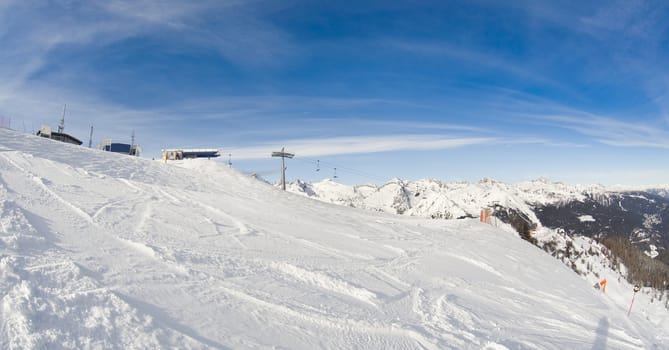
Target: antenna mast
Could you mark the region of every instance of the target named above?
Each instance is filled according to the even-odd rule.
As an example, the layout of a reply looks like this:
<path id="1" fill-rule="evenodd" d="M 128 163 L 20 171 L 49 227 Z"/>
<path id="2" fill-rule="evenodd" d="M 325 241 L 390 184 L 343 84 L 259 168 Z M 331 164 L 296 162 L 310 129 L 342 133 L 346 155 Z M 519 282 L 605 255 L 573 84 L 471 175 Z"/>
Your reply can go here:
<path id="1" fill-rule="evenodd" d="M 134 148 L 135 142 L 135 132 L 133 128 L 131 138 L 131 145 L 129 153 L 132 154 Z"/>
<path id="2" fill-rule="evenodd" d="M 63 111 L 59 126 L 58 127 L 58 132 L 61 133 L 63 132 L 64 128 L 64 123 L 66 111 L 66 104 L 64 104 Z"/>

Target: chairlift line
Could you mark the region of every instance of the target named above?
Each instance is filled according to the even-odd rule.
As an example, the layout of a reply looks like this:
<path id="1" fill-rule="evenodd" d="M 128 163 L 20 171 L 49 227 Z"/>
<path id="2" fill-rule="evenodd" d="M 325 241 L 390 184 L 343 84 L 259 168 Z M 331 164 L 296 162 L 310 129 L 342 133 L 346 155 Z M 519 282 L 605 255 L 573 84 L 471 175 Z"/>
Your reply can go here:
<path id="1" fill-rule="evenodd" d="M 324 161 L 321 165 L 320 160 L 316 159 L 316 160 L 303 157 L 296 158 L 298 161 L 315 165 L 315 171 L 319 173 L 321 169 L 333 169 L 336 165 L 340 172 L 342 171 L 358 176 L 370 179 L 377 181 L 386 181 L 387 178 L 376 175 L 364 172 L 364 171 L 348 167 L 344 167 L 337 164 L 332 163 Z M 320 166 L 323 165 L 323 167 Z"/>

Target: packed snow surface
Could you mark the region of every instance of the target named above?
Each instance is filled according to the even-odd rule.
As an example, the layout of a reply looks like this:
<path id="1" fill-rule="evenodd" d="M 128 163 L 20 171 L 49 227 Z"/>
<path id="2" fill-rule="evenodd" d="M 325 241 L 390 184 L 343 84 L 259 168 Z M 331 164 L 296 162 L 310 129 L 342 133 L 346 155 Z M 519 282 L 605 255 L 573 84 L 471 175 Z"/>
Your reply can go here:
<path id="1" fill-rule="evenodd" d="M 668 324 L 649 322 L 642 311 L 627 317 L 627 308 L 599 291 L 555 259 L 509 232 L 471 220 L 432 220 L 370 212 L 325 203 L 282 191 L 212 161 L 158 162 L 102 152 L 0 129 L 0 348 L 98 348 L 343 349 L 669 349 Z"/>

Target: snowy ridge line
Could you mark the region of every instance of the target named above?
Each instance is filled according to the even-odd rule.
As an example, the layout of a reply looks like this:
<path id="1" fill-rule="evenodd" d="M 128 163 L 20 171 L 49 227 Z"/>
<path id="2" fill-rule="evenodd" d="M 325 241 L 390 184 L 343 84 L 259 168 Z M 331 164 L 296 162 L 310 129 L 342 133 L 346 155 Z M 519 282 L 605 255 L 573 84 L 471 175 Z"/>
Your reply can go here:
<path id="1" fill-rule="evenodd" d="M 554 205 L 582 200 L 588 196 L 603 203 L 611 202 L 610 194 L 636 190 L 634 188 L 626 189 L 621 187 L 596 185 L 567 185 L 542 179 L 510 185 L 488 179 L 484 179 L 477 183 L 467 183 L 463 182 L 449 183 L 431 179 L 408 181 L 394 179 L 380 186 L 368 185 L 350 186 L 336 183 L 327 179 L 320 182 L 308 183 L 298 180 L 288 185 L 288 190 L 324 201 L 338 204 L 402 214 L 429 217 L 446 214 L 448 219 L 466 216 L 478 217 L 480 209 L 490 206 L 499 205 L 509 208 L 516 208 L 536 222 L 539 222 L 529 204 Z"/>

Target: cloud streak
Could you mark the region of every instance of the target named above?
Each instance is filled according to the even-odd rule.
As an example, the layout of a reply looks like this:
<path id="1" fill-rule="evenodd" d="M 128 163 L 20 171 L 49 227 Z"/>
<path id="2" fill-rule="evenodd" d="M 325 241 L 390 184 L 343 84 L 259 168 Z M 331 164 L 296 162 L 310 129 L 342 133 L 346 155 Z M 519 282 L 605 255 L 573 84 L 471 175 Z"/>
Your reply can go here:
<path id="1" fill-rule="evenodd" d="M 412 55 L 443 57 L 469 64 L 473 64 L 488 69 L 503 72 L 519 78 L 534 81 L 543 85 L 550 86 L 561 89 L 566 89 L 557 81 L 549 78 L 538 72 L 536 68 L 530 67 L 527 64 L 521 65 L 514 63 L 509 59 L 505 59 L 499 52 L 484 52 L 479 50 L 475 50 L 453 45 L 447 42 L 429 41 L 416 42 L 393 39 L 380 40 L 378 44 L 383 47 L 394 49 Z"/>
<path id="2" fill-rule="evenodd" d="M 453 138 L 437 135 L 391 135 L 389 136 L 373 136 L 339 137 L 320 139 L 297 139 L 274 142 L 256 146 L 226 149 L 224 153 L 232 153 L 236 159 L 266 159 L 274 151 L 279 150 L 285 146 L 287 152 L 292 152 L 301 157 L 310 157 L 355 154 L 363 154 L 385 152 L 408 151 L 422 151 L 448 149 L 476 145 L 489 144 L 497 140 L 493 138 Z"/>
<path id="3" fill-rule="evenodd" d="M 575 131 L 581 134 L 586 135 L 603 144 L 619 147 L 643 147 L 652 148 L 669 149 L 669 132 L 660 125 L 651 126 L 643 123 L 626 122 L 609 118 L 598 116 L 577 117 L 573 116 L 542 116 L 541 119 L 549 122 L 554 126 Z"/>
<path id="4" fill-rule="evenodd" d="M 4 64 L 0 68 L 0 80 L 14 88 L 23 84 L 49 61 L 51 53 L 57 48 L 68 47 L 71 52 L 84 47 L 88 50 L 135 37 L 171 38 L 170 44 L 177 38 L 180 44 L 186 43 L 206 49 L 214 48 L 231 63 L 242 66 L 275 65 L 300 52 L 298 47 L 282 30 L 259 18 L 260 9 L 253 3 L 230 1 L 202 1 L 193 3 L 174 0 L 155 1 L 145 0 L 117 0 L 98 2 L 57 2 L 40 0 L 28 2 L 4 2 L 0 7 L 0 47 L 0 58 Z M 184 50 L 173 45 L 172 50 Z"/>

